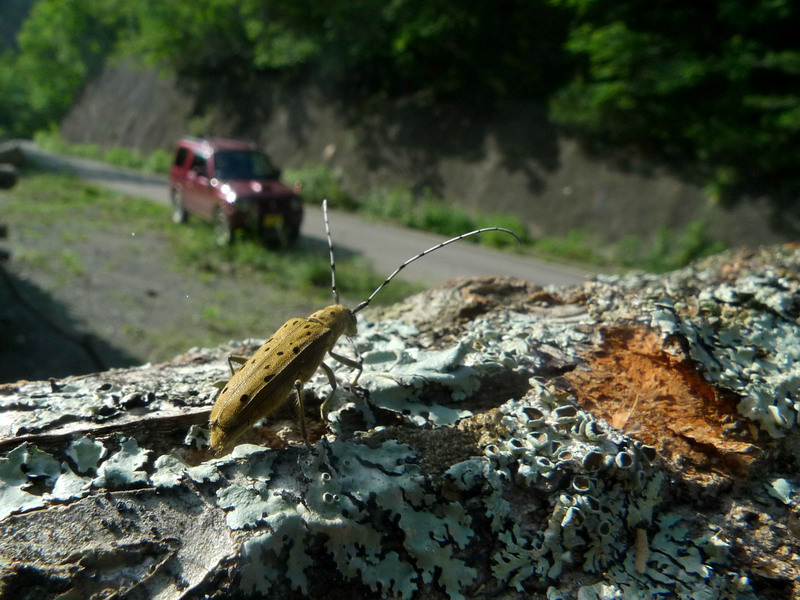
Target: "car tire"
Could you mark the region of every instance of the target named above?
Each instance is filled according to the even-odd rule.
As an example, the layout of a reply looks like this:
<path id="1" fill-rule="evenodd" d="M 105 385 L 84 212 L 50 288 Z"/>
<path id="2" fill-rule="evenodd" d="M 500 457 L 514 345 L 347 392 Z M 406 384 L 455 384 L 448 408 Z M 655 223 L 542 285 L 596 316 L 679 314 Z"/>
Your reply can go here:
<path id="1" fill-rule="evenodd" d="M 300 228 L 299 224 L 297 225 L 290 225 L 284 228 L 284 234 L 285 242 L 287 246 L 291 246 L 295 245 L 299 237 L 300 232 Z"/>
<path id="2" fill-rule="evenodd" d="M 229 218 L 221 208 L 216 208 L 214 216 L 214 227 L 216 243 L 220 246 L 228 246 L 233 242 L 234 234 Z"/>
<path id="3" fill-rule="evenodd" d="M 172 213 L 171 217 L 173 222 L 177 224 L 182 224 L 187 222 L 188 216 L 183 203 L 182 193 L 178 190 L 173 188 L 171 191 L 171 201 Z"/>

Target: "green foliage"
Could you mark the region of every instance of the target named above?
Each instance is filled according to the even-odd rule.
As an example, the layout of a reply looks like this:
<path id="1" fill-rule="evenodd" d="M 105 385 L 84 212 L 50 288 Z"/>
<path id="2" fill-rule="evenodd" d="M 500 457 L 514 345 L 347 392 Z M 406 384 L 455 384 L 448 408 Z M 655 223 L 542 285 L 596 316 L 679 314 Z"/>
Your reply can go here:
<path id="1" fill-rule="evenodd" d="M 712 238 L 707 232 L 708 224 L 704 221 L 700 219 L 690 222 L 682 232 L 661 227 L 654 233 L 648 245 L 639 236 L 629 236 L 618 244 L 613 254 L 613 261 L 621 266 L 643 269 L 653 272 L 665 272 L 686 266 L 693 261 L 722 251 L 726 248 L 723 243 Z"/>
<path id="2" fill-rule="evenodd" d="M 595 252 L 596 243 L 585 230 L 577 229 L 571 229 L 566 236 L 550 236 L 537 238 L 534 242 L 534 247 L 538 253 L 546 257 L 580 262 L 589 264 L 605 262 Z"/>
<path id="3" fill-rule="evenodd" d="M 640 2 L 613 2 L 609 0 L 551 0 L 553 4 L 576 10 L 577 19 L 565 49 L 583 61 L 570 83 L 552 99 L 552 114 L 558 122 L 579 133 L 617 145 L 633 145 L 654 151 L 685 165 L 694 163 L 708 180 L 712 197 L 718 199 L 730 188 L 745 181 L 767 184 L 800 185 L 796 172 L 796 149 L 800 141 L 800 52 L 795 25 L 800 17 L 800 6 L 785 0 L 731 1 L 645 5 Z"/>
<path id="4" fill-rule="evenodd" d="M 301 184 L 303 200 L 317 206 L 323 199 L 327 199 L 330 207 L 346 210 L 354 210 L 358 205 L 357 201 L 348 193 L 343 190 L 341 183 L 341 176 L 324 165 L 307 165 L 298 169 L 286 170 L 282 179 L 291 185 L 297 182 Z"/>
<path id="5" fill-rule="evenodd" d="M 165 174 L 169 172 L 173 157 L 171 153 L 162 149 L 158 149 L 143 157 L 140 167 L 144 172 L 159 173 Z"/>
<path id="6" fill-rule="evenodd" d="M 382 219 L 395 221 L 407 226 L 453 237 L 478 228 L 498 226 L 513 230 L 523 242 L 529 241 L 527 228 L 519 218 L 510 215 L 498 214 L 487 214 L 476 217 L 465 211 L 447 204 L 433 195 L 428 189 L 424 191 L 421 198 L 417 198 L 409 188 L 395 188 L 390 190 L 380 189 L 373 190 L 361 205 L 361 210 L 367 214 Z M 518 246 L 517 242 L 507 234 L 499 232 L 488 232 L 477 237 L 469 238 L 469 241 L 495 247 Z"/>
<path id="7" fill-rule="evenodd" d="M 0 132 L 9 135 L 23 135 L 61 118 L 73 103 L 77 94 L 90 76 L 101 67 L 105 58 L 115 46 L 117 35 L 124 23 L 124 9 L 114 0 L 73 0 L 67 3 L 56 0 L 37 0 L 17 37 L 18 50 L 0 55 L 0 81 L 3 85 L 3 98 L 0 103 Z"/>
<path id="8" fill-rule="evenodd" d="M 34 140 L 39 148 L 55 153 L 72 155 L 92 160 L 96 160 L 123 167 L 154 173 L 168 173 L 172 157 L 168 152 L 159 149 L 147 155 L 143 155 L 136 150 L 120 147 L 115 147 L 104 149 L 96 144 L 68 144 L 62 137 L 56 127 L 46 130 L 37 131 L 34 135 Z"/>
<path id="9" fill-rule="evenodd" d="M 532 241 L 528 234 L 527 228 L 523 221 L 514 215 L 500 213 L 493 213 L 478 218 L 477 223 L 478 228 L 498 226 L 511 230 L 519 237 L 523 244 L 528 244 Z M 519 247 L 518 242 L 508 235 L 501 232 L 488 232 L 481 235 L 481 243 L 491 247 L 501 248 L 510 247 L 515 249 Z"/>

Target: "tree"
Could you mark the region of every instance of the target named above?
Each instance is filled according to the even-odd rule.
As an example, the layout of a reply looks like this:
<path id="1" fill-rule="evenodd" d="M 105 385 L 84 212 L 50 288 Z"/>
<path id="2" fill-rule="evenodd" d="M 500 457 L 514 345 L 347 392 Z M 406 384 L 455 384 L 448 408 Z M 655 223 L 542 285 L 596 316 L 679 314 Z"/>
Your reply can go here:
<path id="1" fill-rule="evenodd" d="M 552 0 L 554 4 L 573 8 L 578 19 L 570 34 L 566 49 L 583 61 L 571 83 L 558 93 L 552 103 L 554 119 L 573 130 L 612 144 L 634 144 L 686 162 L 697 161 L 723 185 L 747 178 L 773 183 L 796 171 L 796 151 L 800 135 L 800 45 L 793 26 L 799 15 L 797 5 L 784 0 L 752 2 L 721 0 L 698 2 L 611 2 L 604 0 Z"/>
<path id="2" fill-rule="evenodd" d="M 13 134 L 28 134 L 58 121 L 74 102 L 76 96 L 91 74 L 97 72 L 114 46 L 122 22 L 114 0 L 76 0 L 65 4 L 56 0 L 39 0 L 33 7 L 17 38 L 18 50 L 6 52 L 0 59 L 0 80 L 3 84 L 4 95 L 0 105 L 4 110 L 0 114 L 0 129 Z"/>

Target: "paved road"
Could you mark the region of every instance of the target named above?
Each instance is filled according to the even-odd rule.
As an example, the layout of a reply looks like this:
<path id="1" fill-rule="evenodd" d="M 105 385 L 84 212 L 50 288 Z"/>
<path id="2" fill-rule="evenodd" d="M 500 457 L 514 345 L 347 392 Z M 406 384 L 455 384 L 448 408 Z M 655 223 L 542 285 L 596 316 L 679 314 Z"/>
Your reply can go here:
<path id="1" fill-rule="evenodd" d="M 488 249 L 467 243 L 452 245 L 413 264 L 403 271 L 403 278 L 427 285 L 437 285 L 455 277 L 509 275 L 544 285 L 564 286 L 579 283 L 592 276 L 592 273 L 543 261 Z M 441 236 L 390 224 L 369 222 L 351 213 L 331 211 L 330 218 L 335 248 L 367 256 L 376 272 L 389 274 L 406 259 L 446 239 Z M 168 203 L 167 179 L 162 176 L 145 174 L 93 161 L 43 152 L 30 143 L 21 142 L 24 152 L 36 162 L 48 168 L 73 172 L 85 180 L 131 195 L 150 199 L 164 204 Z M 302 233 L 304 237 L 323 241 L 325 234 L 321 208 L 307 207 Z"/>

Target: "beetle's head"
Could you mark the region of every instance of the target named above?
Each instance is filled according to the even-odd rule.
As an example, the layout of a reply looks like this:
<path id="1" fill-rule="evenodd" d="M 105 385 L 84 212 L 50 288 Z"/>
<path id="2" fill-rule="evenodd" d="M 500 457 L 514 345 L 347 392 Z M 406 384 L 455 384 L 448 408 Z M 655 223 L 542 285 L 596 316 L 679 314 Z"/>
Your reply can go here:
<path id="1" fill-rule="evenodd" d="M 335 304 L 320 310 L 312 314 L 309 318 L 317 320 L 333 331 L 334 339 L 338 339 L 342 334 L 351 337 L 357 335 L 357 320 L 355 315 L 352 310 L 341 304 Z"/>
<path id="2" fill-rule="evenodd" d="M 357 335 L 357 318 L 355 314 L 348 308 L 344 307 L 344 314 L 343 318 L 345 322 L 344 334 L 348 337 L 352 337 Z"/>

